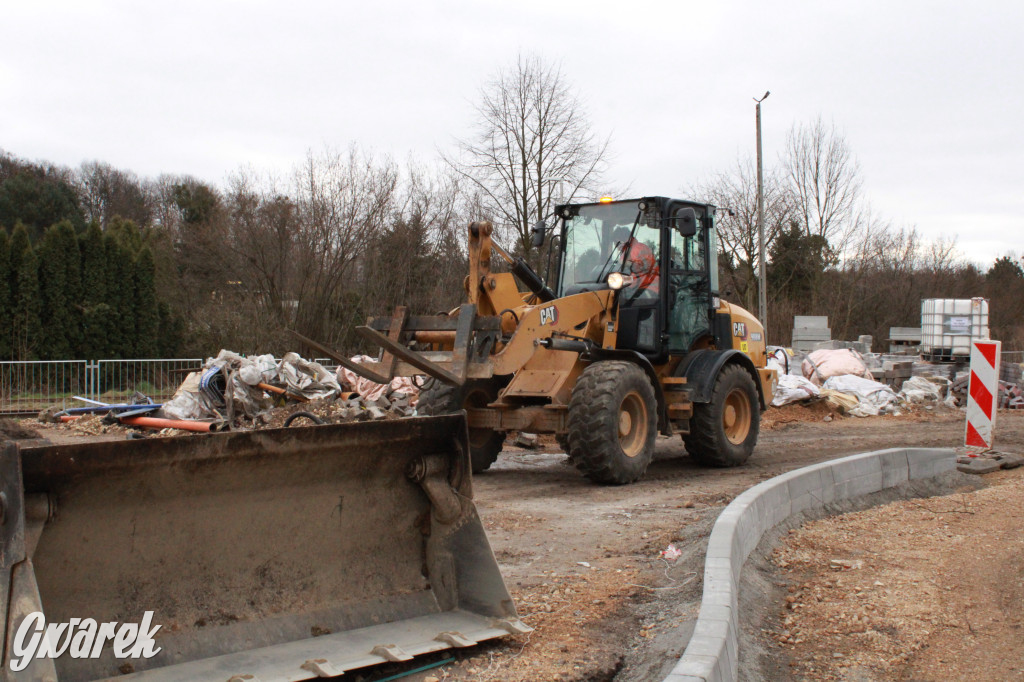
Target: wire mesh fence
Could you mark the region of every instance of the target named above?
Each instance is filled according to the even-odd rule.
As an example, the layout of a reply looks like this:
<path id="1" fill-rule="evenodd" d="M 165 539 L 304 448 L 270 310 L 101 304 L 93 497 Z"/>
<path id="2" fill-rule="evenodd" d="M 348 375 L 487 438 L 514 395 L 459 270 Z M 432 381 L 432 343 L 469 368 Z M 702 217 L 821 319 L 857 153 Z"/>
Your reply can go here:
<path id="1" fill-rule="evenodd" d="M 129 402 L 137 392 L 157 402 L 163 402 L 171 397 L 189 372 L 200 369 L 204 361 L 200 359 L 133 359 L 129 360 L 101 360 L 0 362 L 0 414 L 16 414 L 37 412 L 53 405 L 62 407 L 81 406 L 82 402 L 74 400 L 75 396 L 109 403 Z"/>

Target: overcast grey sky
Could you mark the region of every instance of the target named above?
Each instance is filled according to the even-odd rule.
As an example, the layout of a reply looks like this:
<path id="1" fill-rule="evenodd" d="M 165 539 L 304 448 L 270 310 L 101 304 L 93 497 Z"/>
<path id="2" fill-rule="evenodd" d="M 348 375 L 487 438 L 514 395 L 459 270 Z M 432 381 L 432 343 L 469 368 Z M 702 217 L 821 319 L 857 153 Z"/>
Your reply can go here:
<path id="1" fill-rule="evenodd" d="M 917 226 L 927 237 L 956 236 L 962 254 L 982 264 L 1010 250 L 1024 252 L 1024 98 L 1022 94 L 1024 5 L 1019 2 L 613 2 L 505 1 L 375 2 L 65 2 L 7 1 L 0 22 L 0 148 L 18 156 L 70 165 L 97 158 L 145 176 L 183 172 L 217 184 L 242 165 L 284 173 L 311 148 L 357 144 L 375 152 L 430 161 L 471 123 L 477 90 L 497 68 L 510 65 L 521 51 L 561 63 L 566 79 L 578 88 L 597 132 L 612 137 L 611 183 L 639 194 L 674 194 L 754 150 L 754 97 L 771 90 L 763 111 L 765 160 L 775 163 L 791 124 L 821 115 L 841 128 L 861 164 L 866 194 L 877 213 L 898 225 Z"/>

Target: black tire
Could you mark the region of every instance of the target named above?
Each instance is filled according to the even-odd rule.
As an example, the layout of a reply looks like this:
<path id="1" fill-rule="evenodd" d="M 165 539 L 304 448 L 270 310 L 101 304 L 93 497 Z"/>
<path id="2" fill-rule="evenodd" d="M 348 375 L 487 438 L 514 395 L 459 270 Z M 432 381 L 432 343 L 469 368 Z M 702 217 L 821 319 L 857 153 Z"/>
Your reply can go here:
<path id="1" fill-rule="evenodd" d="M 471 380 L 461 387 L 456 387 L 434 379 L 431 385 L 420 393 L 417 405 L 417 413 L 425 415 L 436 415 L 451 414 L 468 407 L 482 407 L 496 399 L 498 393 L 506 382 L 496 378 L 487 380 Z M 473 473 L 480 473 L 489 468 L 496 460 L 503 447 L 506 436 L 505 432 L 497 432 L 490 429 L 479 429 L 470 428 L 469 433 L 471 464 Z"/>
<path id="2" fill-rule="evenodd" d="M 694 413 L 690 423 L 690 433 L 683 436 L 686 449 L 694 460 L 703 465 L 717 467 L 729 467 L 743 465 L 752 453 L 758 437 L 760 418 L 759 400 L 756 386 L 752 377 L 743 367 L 733 364 L 724 367 L 717 375 L 710 404 L 694 404 Z"/>
<path id="3" fill-rule="evenodd" d="M 570 451 L 570 447 L 569 443 L 568 434 L 556 434 L 555 439 L 557 443 L 562 450 L 569 458 L 571 461 L 572 457 Z"/>
<path id="4" fill-rule="evenodd" d="M 577 468 L 586 476 L 597 483 L 616 485 L 628 484 L 641 478 L 652 460 L 657 429 L 656 400 L 654 389 L 644 371 L 633 363 L 621 361 L 601 361 L 589 365 L 581 375 L 573 391 L 568 410 L 568 451 Z"/>

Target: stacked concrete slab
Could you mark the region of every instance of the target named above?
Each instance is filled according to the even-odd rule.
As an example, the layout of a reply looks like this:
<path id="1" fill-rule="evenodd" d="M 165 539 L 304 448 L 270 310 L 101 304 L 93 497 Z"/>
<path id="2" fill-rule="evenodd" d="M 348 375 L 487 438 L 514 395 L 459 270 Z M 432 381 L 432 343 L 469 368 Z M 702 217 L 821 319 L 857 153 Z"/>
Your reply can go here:
<path id="1" fill-rule="evenodd" d="M 828 316 L 794 316 L 794 327 L 792 337 L 792 349 L 806 352 L 813 350 L 818 344 L 831 341 L 831 331 L 828 325 Z"/>
<path id="2" fill-rule="evenodd" d="M 921 342 L 921 327 L 910 328 L 906 327 L 889 327 L 889 354 L 895 354 L 918 355 Z"/>
<path id="3" fill-rule="evenodd" d="M 693 634 L 682 657 L 664 682 L 731 682 L 737 679 L 739 626 L 738 588 L 743 564 L 766 532 L 793 514 L 840 500 L 869 494 L 907 481 L 932 477 L 956 468 L 955 451 L 946 449 L 900 448 L 856 455 L 799 469 L 763 482 L 740 495 L 718 517 L 709 540 L 705 564 L 703 599 Z"/>

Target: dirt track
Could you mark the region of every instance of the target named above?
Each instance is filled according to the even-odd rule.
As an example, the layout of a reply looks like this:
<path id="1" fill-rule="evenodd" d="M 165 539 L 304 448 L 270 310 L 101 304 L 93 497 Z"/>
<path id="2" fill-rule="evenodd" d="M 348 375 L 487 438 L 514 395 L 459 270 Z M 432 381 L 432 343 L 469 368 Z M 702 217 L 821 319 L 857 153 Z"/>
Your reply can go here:
<path id="1" fill-rule="evenodd" d="M 624 487 L 596 486 L 580 475 L 548 438 L 539 450 L 506 449 L 493 468 L 474 479 L 476 501 L 503 574 L 523 620 L 536 629 L 533 633 L 455 652 L 456 661 L 406 679 L 424 681 L 451 679 L 498 680 L 660 680 L 671 668 L 687 643 L 699 605 L 704 552 L 710 527 L 723 506 L 742 491 L 763 480 L 810 463 L 871 450 L 899 446 L 954 447 L 963 441 L 963 412 L 918 412 L 897 417 L 858 419 L 829 415 L 821 405 L 811 409 L 795 406 L 768 412 L 757 450 L 745 466 L 732 469 L 700 468 L 685 454 L 680 438 L 659 438 L 655 460 L 643 481 Z M 1024 414 L 1001 413 L 996 432 L 997 445 L 1024 454 Z M 387 667 L 349 673 L 353 680 L 376 680 L 396 670 Z M 682 555 L 670 563 L 659 556 L 672 542 Z"/>
<path id="2" fill-rule="evenodd" d="M 474 480 L 477 503 L 506 580 L 524 620 L 536 629 L 530 636 L 491 646 L 431 674 L 440 679 L 528 680 L 630 680 L 661 679 L 686 645 L 699 604 L 703 555 L 710 526 L 722 507 L 738 494 L 758 482 L 797 467 L 850 454 L 894 446 L 953 447 L 963 442 L 962 412 L 920 412 L 899 417 L 822 420 L 824 416 L 799 408 L 769 414 L 773 429 L 763 432 L 757 450 L 746 466 L 734 469 L 706 469 L 691 462 L 678 439 L 659 438 L 656 460 L 642 481 L 626 487 L 599 487 L 588 482 L 559 454 L 509 449 L 492 469 Z M 1002 446 L 1024 453 L 1024 414 L 1009 413 L 998 422 L 996 436 Z M 676 562 L 666 562 L 658 554 L 673 542 L 683 554 Z"/>

